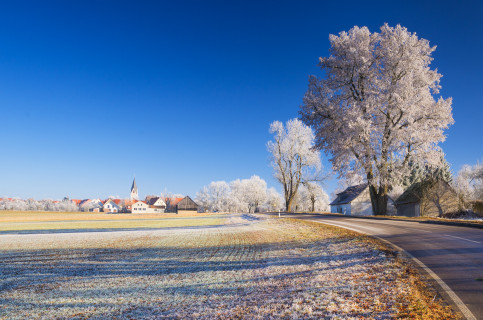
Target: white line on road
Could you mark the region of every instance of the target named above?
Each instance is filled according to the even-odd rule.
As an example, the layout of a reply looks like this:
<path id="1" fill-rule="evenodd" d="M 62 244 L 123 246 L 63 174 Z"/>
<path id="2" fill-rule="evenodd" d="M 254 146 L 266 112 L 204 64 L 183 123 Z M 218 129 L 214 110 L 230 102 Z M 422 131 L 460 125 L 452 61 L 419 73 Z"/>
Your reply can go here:
<path id="1" fill-rule="evenodd" d="M 472 240 L 460 237 L 449 235 L 445 234 L 445 236 L 459 239 L 475 243 L 481 244 L 482 242 Z"/>
<path id="2" fill-rule="evenodd" d="M 458 308 L 467 320 L 472 320 L 478 320 L 463 302 L 449 286 L 437 275 L 428 267 L 422 262 L 418 259 L 405 250 L 389 241 L 374 235 L 372 235 L 364 231 L 345 226 L 332 223 L 324 222 L 317 220 L 309 220 L 311 221 L 330 225 L 347 229 L 373 237 L 378 239 L 392 246 L 399 251 L 404 253 L 414 261 L 433 278 L 453 301 Z"/>

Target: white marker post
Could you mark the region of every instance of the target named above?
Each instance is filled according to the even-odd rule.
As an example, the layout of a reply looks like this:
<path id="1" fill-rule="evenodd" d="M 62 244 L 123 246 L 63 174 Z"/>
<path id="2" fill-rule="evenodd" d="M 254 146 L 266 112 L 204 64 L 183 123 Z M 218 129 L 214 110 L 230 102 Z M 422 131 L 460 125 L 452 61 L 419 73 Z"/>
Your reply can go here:
<path id="1" fill-rule="evenodd" d="M 279 212 L 278 215 L 280 219 L 280 210 L 279 208 Z"/>

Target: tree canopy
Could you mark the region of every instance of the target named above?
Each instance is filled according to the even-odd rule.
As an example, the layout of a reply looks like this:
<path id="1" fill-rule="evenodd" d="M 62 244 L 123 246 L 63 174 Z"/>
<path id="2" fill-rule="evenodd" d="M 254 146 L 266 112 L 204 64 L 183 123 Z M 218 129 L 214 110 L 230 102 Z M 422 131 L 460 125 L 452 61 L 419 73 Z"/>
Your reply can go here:
<path id="1" fill-rule="evenodd" d="M 305 95 L 300 111 L 301 119 L 315 130 L 315 144 L 317 149 L 324 150 L 331 155 L 330 160 L 334 170 L 341 176 L 363 174 L 368 180 L 374 214 L 386 214 L 388 187 L 409 173 L 409 162 L 432 165 L 441 158 L 442 153 L 438 143 L 445 140 L 444 130 L 453 123 L 451 99 L 438 98 L 441 74 L 430 68 L 432 54 L 436 47 L 431 47 L 428 41 L 419 37 L 402 26 L 391 27 L 386 24 L 381 27 L 380 32 L 371 33 L 367 27 L 354 27 L 348 32 L 342 32 L 338 35 L 330 35 L 330 57 L 320 58 L 319 65 L 326 75 L 320 79 L 314 76 L 310 77 L 308 90 Z"/>

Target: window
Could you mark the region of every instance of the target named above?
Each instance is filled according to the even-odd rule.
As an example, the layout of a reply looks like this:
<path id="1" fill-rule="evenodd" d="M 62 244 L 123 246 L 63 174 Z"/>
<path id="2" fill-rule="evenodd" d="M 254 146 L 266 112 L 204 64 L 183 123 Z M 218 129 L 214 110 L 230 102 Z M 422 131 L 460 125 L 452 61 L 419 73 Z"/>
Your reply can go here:
<path id="1" fill-rule="evenodd" d="M 146 209 L 147 208 L 143 208 L 144 212 Z"/>

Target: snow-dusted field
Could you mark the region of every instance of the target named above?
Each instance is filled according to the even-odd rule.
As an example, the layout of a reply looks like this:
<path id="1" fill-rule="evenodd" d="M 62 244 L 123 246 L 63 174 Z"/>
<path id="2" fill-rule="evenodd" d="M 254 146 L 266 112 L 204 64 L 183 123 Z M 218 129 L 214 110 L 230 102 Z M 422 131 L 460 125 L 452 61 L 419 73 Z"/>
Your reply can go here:
<path id="1" fill-rule="evenodd" d="M 139 319 L 232 318 L 263 319 L 274 318 L 383 319 L 424 313 L 426 318 L 444 310 L 436 301 L 425 305 L 422 293 L 412 281 L 412 277 L 393 256 L 377 249 L 376 243 L 340 230 L 307 222 L 273 218 L 265 219 L 242 215 L 230 215 L 224 226 L 157 230 L 0 235 L 0 319 L 76 319 L 93 318 Z"/>

